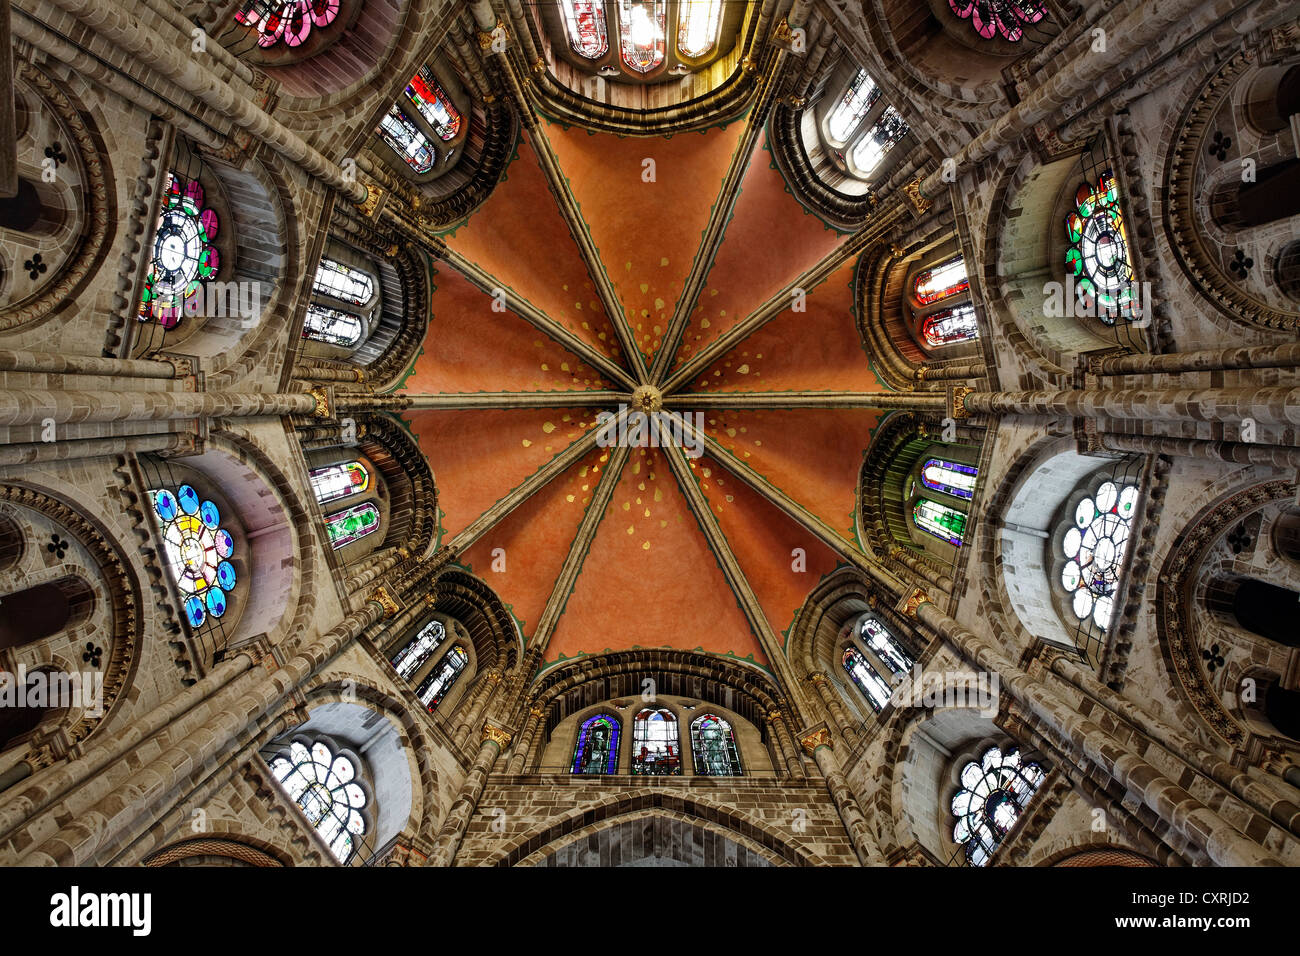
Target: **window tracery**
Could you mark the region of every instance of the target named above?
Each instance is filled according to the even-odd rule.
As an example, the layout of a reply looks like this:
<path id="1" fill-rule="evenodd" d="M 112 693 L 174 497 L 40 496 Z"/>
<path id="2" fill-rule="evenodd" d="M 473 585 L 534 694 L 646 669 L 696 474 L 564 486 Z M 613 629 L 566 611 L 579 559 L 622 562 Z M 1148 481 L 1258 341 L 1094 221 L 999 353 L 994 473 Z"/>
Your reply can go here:
<path id="1" fill-rule="evenodd" d="M 581 724 L 575 748 L 571 771 L 575 774 L 615 774 L 617 767 L 621 729 L 618 722 L 608 715 L 599 714 L 589 718 Z"/>
<path id="2" fill-rule="evenodd" d="M 741 776 L 743 772 L 733 730 L 729 722 L 713 713 L 698 716 L 691 724 L 691 740 L 695 774 L 708 776 Z"/>
<path id="3" fill-rule="evenodd" d="M 969 21 L 976 34 L 987 41 L 998 35 L 1010 42 L 1018 42 L 1024 37 L 1024 26 L 1039 23 L 1046 15 L 1046 5 L 1035 0 L 949 0 L 950 9 L 957 17 Z"/>
<path id="4" fill-rule="evenodd" d="M 338 550 L 376 531 L 380 524 L 380 514 L 372 502 L 364 502 L 325 516 L 327 534 L 333 550 Z"/>
<path id="5" fill-rule="evenodd" d="M 627 67 L 637 73 L 647 73 L 662 65 L 665 55 L 665 37 L 666 3 L 662 0 L 619 0 L 619 13 L 622 60 Z"/>
<path id="6" fill-rule="evenodd" d="M 270 767 L 273 774 L 299 808 L 308 822 L 320 835 L 340 862 L 347 863 L 356 849 L 356 840 L 366 835 L 366 821 L 362 813 L 368 802 L 367 794 L 359 784 L 357 766 L 346 754 L 336 753 L 322 740 L 311 742 L 300 739 L 292 742 L 287 753 L 272 760 Z"/>
<path id="7" fill-rule="evenodd" d="M 365 492 L 370 486 L 370 473 L 360 461 L 355 460 L 312 469 L 308 475 L 317 501 L 322 504 Z"/>
<path id="8" fill-rule="evenodd" d="M 641 775 L 681 775 L 681 761 L 677 720 L 670 710 L 645 708 L 635 716 L 633 724 L 633 750 L 631 773 Z"/>
<path id="9" fill-rule="evenodd" d="M 292 49 L 301 46 L 315 29 L 325 29 L 337 19 L 341 8 L 341 0 L 247 0 L 235 15 L 236 21 L 256 31 L 258 47 L 267 48 L 282 42 Z"/>
<path id="10" fill-rule="evenodd" d="M 174 328 L 186 312 L 186 302 L 198 294 L 205 283 L 216 276 L 220 263 L 219 253 L 214 244 L 220 225 L 219 217 L 213 209 L 204 206 L 205 191 L 198 181 L 186 179 L 173 171 L 169 173 L 154 237 L 151 267 L 146 279 L 138 313 L 141 322 L 156 322 L 164 328 Z"/>
<path id="11" fill-rule="evenodd" d="M 1105 323 L 1113 325 L 1120 318 L 1133 318 L 1135 275 L 1131 261 L 1124 217 L 1119 203 L 1118 184 L 1109 169 L 1100 178 L 1097 184 L 1083 183 L 1076 192 L 1075 209 L 1066 216 L 1065 223 L 1069 246 L 1065 259 L 1067 277 L 1074 282 L 1077 296 L 1087 315 L 1095 315 Z"/>
<path id="12" fill-rule="evenodd" d="M 433 711 L 447 696 L 463 672 L 468 662 L 468 655 L 463 645 L 455 644 L 444 656 L 439 664 L 417 689 L 417 696 L 429 711 Z"/>
<path id="13" fill-rule="evenodd" d="M 361 318 L 353 313 L 312 302 L 308 306 L 302 334 L 303 338 L 349 349 L 359 343 L 363 330 L 363 324 Z"/>
<path id="14" fill-rule="evenodd" d="M 1045 773 L 1037 763 L 1023 760 L 1017 748 L 1012 747 L 1004 754 L 999 747 L 991 747 L 984 753 L 979 762 L 969 761 L 960 772 L 961 787 L 951 801 L 951 809 L 956 819 L 953 831 L 953 841 L 963 847 L 969 866 L 984 866 L 1018 819 L 1021 813 L 1045 778 Z"/>
<path id="15" fill-rule="evenodd" d="M 199 628 L 208 618 L 219 619 L 227 612 L 230 594 L 238 580 L 232 561 L 235 547 L 232 535 L 223 527 L 219 507 L 210 500 L 202 500 L 190 484 L 181 484 L 175 492 L 165 489 L 151 491 L 154 513 L 160 527 L 168 568 L 181 594 L 186 618 L 191 628 Z"/>
<path id="16" fill-rule="evenodd" d="M 854 683 L 865 696 L 875 711 L 880 712 L 890 700 L 892 692 L 887 682 L 867 660 L 864 654 L 855 646 L 851 644 L 845 649 L 842 659 L 843 666 L 850 676 Z"/>
<path id="17" fill-rule="evenodd" d="M 1080 621 L 1091 619 L 1103 630 L 1109 626 L 1114 609 L 1114 595 L 1118 586 L 1139 494 L 1135 485 L 1121 487 L 1113 481 L 1105 481 L 1089 496 L 1080 501 L 1074 512 L 1072 525 L 1065 531 L 1061 546 L 1066 562 L 1061 574 L 1060 583 L 1070 601 L 1073 612 Z"/>
<path id="18" fill-rule="evenodd" d="M 918 499 L 913 508 L 913 519 L 917 528 L 943 541 L 959 547 L 963 544 L 967 520 L 967 514 L 952 507 L 938 503 L 928 498 L 923 497 Z"/>
<path id="19" fill-rule="evenodd" d="M 409 679 L 445 640 L 448 635 L 444 626 L 439 620 L 435 619 L 425 624 L 416 635 L 390 662 L 402 678 Z"/>

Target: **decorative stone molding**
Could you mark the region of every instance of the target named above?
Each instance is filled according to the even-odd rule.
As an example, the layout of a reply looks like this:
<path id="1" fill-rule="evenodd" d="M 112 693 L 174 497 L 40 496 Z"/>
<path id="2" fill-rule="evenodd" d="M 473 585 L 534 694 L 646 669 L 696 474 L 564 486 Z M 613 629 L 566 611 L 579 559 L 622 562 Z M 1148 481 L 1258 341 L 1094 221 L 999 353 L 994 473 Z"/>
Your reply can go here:
<path id="1" fill-rule="evenodd" d="M 933 602 L 925 590 L 916 587 L 901 601 L 898 607 L 899 612 L 914 620 L 921 605 Z"/>
<path id="2" fill-rule="evenodd" d="M 811 756 L 820 747 L 824 746 L 833 750 L 833 739 L 828 727 L 823 725 L 813 730 L 805 733 L 800 738 L 800 745 L 806 753 Z"/>
<path id="3" fill-rule="evenodd" d="M 903 190 L 918 215 L 922 215 L 929 211 L 934 204 L 933 200 L 927 198 L 922 195 L 920 190 L 921 180 L 917 178 L 903 185 Z"/>
<path id="4" fill-rule="evenodd" d="M 512 738 L 512 734 L 505 730 L 490 724 L 485 724 L 482 733 L 482 738 L 484 742 L 490 741 L 497 744 L 499 748 L 503 751 L 507 748 Z"/>
<path id="5" fill-rule="evenodd" d="M 372 594 L 370 599 L 378 603 L 383 609 L 383 615 L 385 619 L 390 619 L 397 615 L 400 611 L 400 607 L 390 594 L 385 585 L 379 585 Z"/>

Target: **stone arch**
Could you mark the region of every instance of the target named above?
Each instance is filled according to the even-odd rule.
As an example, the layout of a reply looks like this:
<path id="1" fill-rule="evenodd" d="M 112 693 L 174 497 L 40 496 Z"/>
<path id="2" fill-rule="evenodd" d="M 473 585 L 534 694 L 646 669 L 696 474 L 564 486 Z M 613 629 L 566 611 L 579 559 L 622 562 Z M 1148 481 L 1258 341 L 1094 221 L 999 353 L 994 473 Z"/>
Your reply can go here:
<path id="1" fill-rule="evenodd" d="M 1229 660 L 1220 677 L 1211 683 L 1199 639 L 1199 623 L 1193 619 L 1197 588 L 1202 585 L 1202 567 L 1211 548 L 1231 528 L 1247 516 L 1280 501 L 1295 500 L 1296 486 L 1293 481 L 1273 480 L 1230 489 L 1200 509 L 1176 537 L 1176 543 L 1160 568 L 1155 599 L 1156 619 L 1161 654 L 1172 683 L 1191 707 L 1191 711 L 1206 728 L 1233 748 L 1243 751 L 1252 746 L 1262 746 L 1266 754 L 1265 762 L 1281 762 L 1284 754 L 1295 749 L 1295 744 L 1269 733 L 1259 716 L 1248 713 L 1237 692 L 1232 693 L 1233 705 L 1229 707 L 1214 683 L 1235 687 L 1248 676 L 1262 683 L 1275 678 L 1277 672 L 1263 663 Z"/>
<path id="2" fill-rule="evenodd" d="M 719 866 L 736 867 L 789 865 L 786 861 L 747 837 L 725 829 L 710 821 L 686 814 L 641 810 L 622 815 L 608 822 L 584 827 L 525 857 L 518 866 Z"/>
<path id="3" fill-rule="evenodd" d="M 45 571 L 42 576 L 56 581 L 77 573 L 81 584 L 100 589 L 99 598 L 88 607 L 81 596 L 79 613 L 104 619 L 104 626 L 90 635 L 101 654 L 84 654 L 99 661 L 93 666 L 102 676 L 102 704 L 96 713 L 87 707 L 62 714 L 58 722 L 44 722 L 46 732 L 31 741 L 28 749 L 45 751 L 47 758 L 83 741 L 121 710 L 135 676 L 143 634 L 142 589 L 126 549 L 100 521 L 63 494 L 24 483 L 0 483 L 0 519 L 10 527 L 10 534 L 21 533 L 19 526 L 24 509 L 55 526 L 82 549 L 90 565 L 86 567 L 58 565 Z M 37 543 L 24 541 L 19 560 L 5 568 L 4 574 L 20 573 L 28 585 L 39 577 L 27 563 L 41 560 L 40 555 L 61 555 L 60 542 L 51 537 L 47 548 L 37 549 Z M 33 658 L 30 662 L 68 672 L 92 666 L 91 660 L 80 660 L 81 646 L 57 648 L 54 657 Z M 78 627 L 76 615 L 63 623 L 61 628 Z M 28 648 L 48 646 L 49 637 Z"/>
<path id="4" fill-rule="evenodd" d="M 523 653 L 522 640 L 513 617 L 493 590 L 480 578 L 464 570 L 453 568 L 442 572 L 437 578 L 434 587 L 437 610 L 460 622 L 469 634 L 474 647 L 474 661 L 478 674 L 496 669 L 504 672 L 512 668 Z"/>
<path id="5" fill-rule="evenodd" d="M 698 821 L 697 826 L 735 835 L 767 851 L 769 860 L 776 857 L 787 865 L 810 866 L 830 865 L 813 851 L 792 843 L 781 829 L 760 818 L 738 811 L 705 794 L 669 792 L 661 789 L 637 788 L 586 803 L 555 818 L 537 825 L 493 850 L 485 861 L 485 865 L 515 866 L 539 854 L 543 849 L 554 845 L 558 848 L 581 838 L 592 820 L 609 820 L 616 823 L 628 815 L 649 810 L 675 814 Z"/>
<path id="6" fill-rule="evenodd" d="M 798 727 L 804 723 L 772 681 L 755 668 L 700 652 L 663 649 L 643 649 L 580 658 L 557 665 L 535 680 L 527 698 L 532 709 L 545 712 L 544 724 L 532 746 L 539 758 L 554 731 L 567 717 L 620 697 L 640 701 L 645 678 L 653 680 L 656 695 L 694 699 L 728 709 L 758 729 L 762 742 L 775 751 L 771 765 L 778 768 L 785 762 L 776 758 L 786 746 L 772 739 L 776 731 L 772 724 L 785 713 Z M 624 725 L 626 740 L 630 741 L 631 730 Z"/>
<path id="7" fill-rule="evenodd" d="M 93 114 L 71 95 L 66 84 L 58 83 L 25 59 L 14 62 L 14 84 L 42 104 L 60 137 L 61 165 L 72 164 L 80 190 L 67 186 L 58 189 L 58 197 L 37 188 L 37 193 L 61 209 L 61 225 L 30 236 L 23 245 L 28 259 L 4 263 L 0 291 L 0 331 L 11 331 L 32 326 L 59 313 L 68 301 L 74 300 L 108 259 L 106 251 L 114 236 L 117 211 L 108 152 L 100 133 L 86 121 Z M 25 149 L 20 154 L 19 170 L 28 174 L 33 183 L 41 182 L 43 154 L 35 138 L 35 111 L 26 104 Z M 19 270 L 26 261 L 32 264 Z"/>
<path id="8" fill-rule="evenodd" d="M 238 839 L 204 838 L 176 842 L 164 848 L 143 861 L 142 865 L 150 867 L 209 865 L 218 865 L 268 867 L 284 867 L 292 864 L 277 852 L 263 846 L 249 838 Z"/>

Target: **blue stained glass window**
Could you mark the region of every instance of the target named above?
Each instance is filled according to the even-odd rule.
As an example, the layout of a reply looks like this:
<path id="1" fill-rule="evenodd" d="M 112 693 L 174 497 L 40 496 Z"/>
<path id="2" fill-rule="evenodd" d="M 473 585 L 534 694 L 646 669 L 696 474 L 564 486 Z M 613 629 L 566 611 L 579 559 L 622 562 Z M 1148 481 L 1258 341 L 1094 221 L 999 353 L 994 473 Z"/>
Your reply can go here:
<path id="1" fill-rule="evenodd" d="M 922 482 L 926 488 L 942 492 L 966 500 L 971 500 L 978 473 L 978 468 L 969 464 L 953 462 L 930 457 L 924 464 L 921 471 Z"/>
<path id="2" fill-rule="evenodd" d="M 234 553 L 234 538 L 221 526 L 220 508 L 211 500 L 201 500 L 192 485 L 182 484 L 175 492 L 165 489 L 151 490 L 154 509 L 160 528 L 168 568 L 182 596 L 184 613 L 191 628 L 199 628 L 210 618 L 221 618 L 229 608 L 229 594 L 237 584 L 237 574 L 230 560 Z"/>
<path id="3" fill-rule="evenodd" d="M 617 769 L 619 751 L 620 729 L 619 722 L 607 715 L 597 715 L 587 719 L 581 726 L 576 744 L 572 766 L 572 774 L 614 774 Z"/>

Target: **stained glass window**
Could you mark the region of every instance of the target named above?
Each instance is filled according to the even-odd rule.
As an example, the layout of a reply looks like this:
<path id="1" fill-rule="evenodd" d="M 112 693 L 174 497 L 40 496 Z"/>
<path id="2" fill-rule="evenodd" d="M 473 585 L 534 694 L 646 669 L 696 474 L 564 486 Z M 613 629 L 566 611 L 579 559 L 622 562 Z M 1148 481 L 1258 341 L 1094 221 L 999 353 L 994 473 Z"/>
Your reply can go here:
<path id="1" fill-rule="evenodd" d="M 575 52 L 589 59 L 597 59 L 605 55 L 608 50 L 608 38 L 605 14 L 602 0 L 561 0 L 561 5 L 570 42 Z"/>
<path id="2" fill-rule="evenodd" d="M 352 313 L 313 303 L 308 306 L 302 333 L 303 338 L 348 348 L 356 345 L 360 340 L 364 328 L 360 317 Z"/>
<path id="3" fill-rule="evenodd" d="M 1046 15 L 1046 5 L 1038 0 L 949 0 L 950 8 L 956 16 L 969 20 L 976 33 L 983 39 L 992 39 L 997 33 L 1010 42 L 1017 42 L 1022 39 L 1025 25 L 1037 23 Z"/>
<path id="4" fill-rule="evenodd" d="M 721 0 L 681 0 L 679 11 L 677 43 L 679 52 L 682 56 L 694 58 L 707 54 L 715 45 L 719 29 L 722 6 Z"/>
<path id="5" fill-rule="evenodd" d="M 393 105 L 381 120 L 376 132 L 411 168 L 416 174 L 424 174 L 434 167 L 437 157 L 436 152 L 432 144 L 424 134 L 397 105 Z"/>
<path id="6" fill-rule="evenodd" d="M 1076 508 L 1072 525 L 1065 533 L 1062 543 L 1066 563 L 1061 573 L 1061 583 L 1071 600 L 1073 612 L 1080 621 L 1091 619 L 1102 629 L 1108 628 L 1114 609 L 1114 595 L 1118 585 L 1139 494 L 1137 487 L 1130 485 L 1122 489 L 1112 481 L 1101 483 L 1093 495 L 1083 499 Z"/>
<path id="7" fill-rule="evenodd" d="M 967 291 L 970 287 L 963 255 L 957 255 L 936 267 L 920 273 L 916 278 L 914 284 L 914 293 L 918 301 L 923 305 L 928 305 Z"/>
<path id="8" fill-rule="evenodd" d="M 888 153 L 910 130 L 900 113 L 892 106 L 887 106 L 879 119 L 869 132 L 865 134 L 855 147 L 852 155 L 853 163 L 859 175 L 866 177 L 872 175 Z"/>
<path id="9" fill-rule="evenodd" d="M 580 729 L 572 763 L 572 774 L 614 774 L 617 770 L 620 727 L 617 721 L 606 715 L 596 715 L 583 722 Z"/>
<path id="10" fill-rule="evenodd" d="M 235 15 L 236 21 L 255 30 L 258 35 L 258 47 L 268 48 L 280 42 L 291 48 L 299 47 L 308 37 L 314 28 L 325 28 L 335 21 L 340 11 L 341 0 L 247 0 Z"/>
<path id="11" fill-rule="evenodd" d="M 204 282 L 216 276 L 221 258 L 214 244 L 219 228 L 219 217 L 213 209 L 204 207 L 204 190 L 197 181 L 185 179 L 170 171 L 155 233 L 150 270 L 145 281 L 137 316 L 141 322 L 155 321 L 165 328 L 176 327 L 186 311 L 186 301 L 199 294 Z"/>
<path id="12" fill-rule="evenodd" d="M 358 306 L 363 305 L 369 301 L 374 293 L 374 282 L 369 274 L 326 257 L 321 259 L 314 280 L 313 292 L 320 294 L 325 294 Z"/>
<path id="13" fill-rule="evenodd" d="M 334 754 L 328 745 L 320 739 L 309 745 L 300 739 L 291 743 L 287 755 L 274 758 L 269 766 L 276 778 L 299 807 L 310 825 L 316 829 L 340 862 L 348 862 L 356 849 L 354 839 L 366 835 L 366 822 L 362 813 L 368 802 L 367 795 L 359 783 L 356 764 L 344 754 Z"/>
<path id="14" fill-rule="evenodd" d="M 154 511 L 159 523 L 169 570 L 181 593 L 185 615 L 191 628 L 199 628 L 208 618 L 219 619 L 228 611 L 229 593 L 235 588 L 237 577 L 231 560 L 234 553 L 234 539 L 222 525 L 219 507 L 210 500 L 202 500 L 192 486 L 184 483 L 174 492 L 164 489 L 151 491 Z"/>
<path id="15" fill-rule="evenodd" d="M 663 63 L 665 55 L 665 35 L 666 3 L 662 0 L 619 0 L 619 13 L 621 36 L 621 53 L 623 61 L 628 68 L 639 73 L 647 73 Z"/>
<path id="16" fill-rule="evenodd" d="M 429 621 L 403 649 L 392 659 L 392 664 L 402 678 L 409 679 L 447 637 L 444 624 L 435 619 Z"/>
<path id="17" fill-rule="evenodd" d="M 433 711 L 448 694 L 464 670 L 468 662 L 468 654 L 460 644 L 455 644 L 444 656 L 439 664 L 417 689 L 417 696 L 429 711 Z"/>
<path id="18" fill-rule="evenodd" d="M 365 492 L 369 488 L 370 482 L 369 472 L 362 463 L 356 460 L 313 469 L 308 473 L 314 493 L 319 503 L 325 503 Z"/>
<path id="19" fill-rule="evenodd" d="M 921 498 L 915 504 L 913 510 L 913 519 L 917 527 L 939 539 L 957 546 L 962 546 L 967 519 L 966 514 L 948 506 L 939 504 L 927 498 Z"/>
<path id="20" fill-rule="evenodd" d="M 325 521 L 328 536 L 332 549 L 337 550 L 350 544 L 377 530 L 380 524 L 380 514 L 372 502 L 365 502 L 326 516 Z"/>
<path id="21" fill-rule="evenodd" d="M 870 109 L 880 95 L 881 90 L 866 70 L 860 70 L 843 94 L 840 100 L 829 117 L 827 127 L 830 139 L 839 144 L 846 142 L 853 130 Z"/>
<path id="22" fill-rule="evenodd" d="M 455 137 L 460 129 L 462 121 L 461 115 L 427 66 L 422 66 L 406 88 L 406 94 L 437 135 L 444 141 L 449 141 Z"/>
<path id="23" fill-rule="evenodd" d="M 973 866 L 984 866 L 1011 828 L 1044 779 L 1046 774 L 1037 763 L 1023 761 L 1018 750 L 1012 747 L 1005 754 L 996 746 L 986 751 L 979 762 L 969 761 L 960 773 L 961 788 L 952 799 L 951 809 L 956 818 L 953 834 L 954 842 L 964 847 L 968 863 Z"/>
<path id="24" fill-rule="evenodd" d="M 845 651 L 842 659 L 843 665 L 854 682 L 866 697 L 875 711 L 880 712 L 891 698 L 892 692 L 889 686 L 856 646 L 850 645 Z"/>
<path id="25" fill-rule="evenodd" d="M 927 488 L 949 494 L 967 500 L 971 500 L 978 473 L 978 468 L 968 464 L 948 461 L 931 457 L 922 466 L 921 475 L 922 483 Z"/>
<path id="26" fill-rule="evenodd" d="M 1085 183 L 1080 186 L 1075 196 L 1075 210 L 1067 215 L 1065 222 L 1070 247 L 1066 253 L 1066 275 L 1075 283 L 1076 293 L 1087 314 L 1094 314 L 1108 324 L 1114 324 L 1117 318 L 1132 318 L 1135 309 L 1134 286 L 1135 275 L 1130 259 L 1123 214 L 1120 207 L 1117 182 L 1108 170 L 1101 176 L 1097 187 Z"/>
<path id="27" fill-rule="evenodd" d="M 895 639 L 882 622 L 874 618 L 863 619 L 860 629 L 860 636 L 864 642 L 893 673 L 903 673 L 909 671 L 915 663 L 914 659 L 902 645 Z"/>
<path id="28" fill-rule="evenodd" d="M 975 310 L 971 303 L 964 304 L 941 310 L 926 317 L 922 322 L 921 331 L 926 344 L 932 347 L 939 347 L 965 341 L 973 340 L 979 336 Z"/>
<path id="29" fill-rule="evenodd" d="M 691 723 L 691 739 L 695 773 L 699 775 L 718 776 L 741 776 L 743 772 L 732 728 L 728 721 L 713 714 L 703 714 Z"/>
<path id="30" fill-rule="evenodd" d="M 681 773 L 680 747 L 677 721 L 674 715 L 666 709 L 655 709 L 645 708 L 636 715 L 633 722 L 633 736 L 632 773 L 642 775 L 677 775 Z"/>

